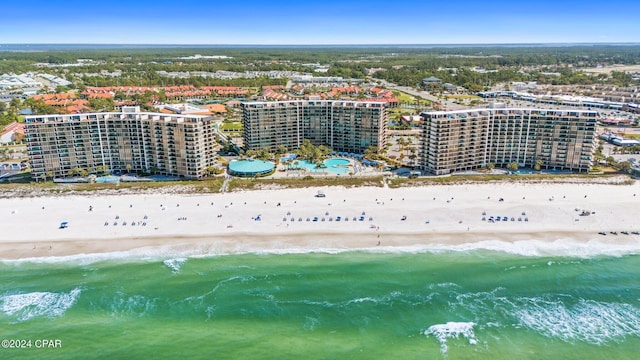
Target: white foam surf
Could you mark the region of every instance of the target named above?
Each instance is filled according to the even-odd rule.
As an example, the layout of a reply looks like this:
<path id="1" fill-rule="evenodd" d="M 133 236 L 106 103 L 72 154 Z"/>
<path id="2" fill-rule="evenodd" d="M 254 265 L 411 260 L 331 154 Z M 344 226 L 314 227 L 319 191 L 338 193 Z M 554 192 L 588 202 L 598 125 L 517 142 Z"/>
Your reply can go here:
<path id="1" fill-rule="evenodd" d="M 477 344 L 477 339 L 476 341 L 474 330 L 475 323 L 471 322 L 448 322 L 445 324 L 436 324 L 431 326 L 422 333 L 427 337 L 432 336 L 436 338 L 440 344 L 441 353 L 444 354 L 448 351 L 447 340 L 450 339 L 457 339 L 461 337 L 466 338 L 471 345 Z"/>
<path id="2" fill-rule="evenodd" d="M 386 254 L 408 254 L 431 253 L 437 254 L 451 252 L 491 251 L 529 257 L 543 257 L 554 256 L 584 258 L 588 258 L 600 256 L 614 256 L 618 257 L 640 253 L 640 240 L 636 239 L 625 243 L 617 243 L 594 240 L 584 242 L 571 239 L 559 239 L 554 241 L 538 240 L 527 240 L 513 241 L 491 240 L 456 244 L 436 243 L 401 246 L 389 246 L 354 248 L 278 248 L 240 251 L 214 255 L 229 255 L 246 253 L 271 255 L 306 254 L 314 253 L 331 254 L 339 254 L 347 252 L 364 252 Z"/>
<path id="3" fill-rule="evenodd" d="M 496 317 L 505 319 L 498 321 L 504 325 L 533 331 L 543 336 L 560 340 L 569 343 L 584 342 L 596 345 L 622 342 L 627 337 L 640 337 L 640 308 L 629 303 L 607 302 L 577 298 L 570 295 L 559 295 L 552 297 L 519 297 L 511 298 L 506 295 L 507 290 L 499 287 L 491 291 L 483 292 L 461 293 L 454 291 L 447 295 L 451 299 L 448 303 L 450 312 L 463 314 L 470 313 L 476 319 L 485 326 L 496 323 Z"/>
<path id="4" fill-rule="evenodd" d="M 516 308 L 516 315 L 520 326 L 533 330 L 545 336 L 556 338 L 569 342 L 582 341 L 599 345 L 609 342 L 619 342 L 628 336 L 640 336 L 640 309 L 628 304 L 599 302 L 591 300 L 580 300 L 575 306 L 569 306 L 559 301 L 551 301 L 538 298 L 534 298 L 527 301 Z"/>
<path id="5" fill-rule="evenodd" d="M 67 263 L 80 266 L 109 261 L 146 261 L 150 262 L 175 259 L 176 257 L 185 258 L 202 256 L 203 252 L 198 248 L 176 250 L 174 246 L 166 245 L 167 246 L 145 247 L 124 251 L 120 251 L 100 253 L 78 254 L 63 256 L 39 257 L 16 259 L 4 259 L 0 260 L 3 264 L 40 263 L 46 264 L 53 263 Z"/>
<path id="6" fill-rule="evenodd" d="M 177 274 L 180 270 L 182 266 L 187 260 L 187 258 L 176 258 L 174 259 L 168 259 L 163 261 L 163 264 L 172 270 L 172 273 Z"/>
<path id="7" fill-rule="evenodd" d="M 62 315 L 76 302 L 80 293 L 80 289 L 76 288 L 67 293 L 37 292 L 25 293 L 6 295 L 0 297 L 0 309 L 6 316 L 16 317 L 19 322 L 26 321 L 35 317 L 53 317 Z"/>
<path id="8" fill-rule="evenodd" d="M 141 295 L 131 295 L 120 292 L 117 292 L 114 298 L 109 301 L 108 305 L 111 315 L 124 315 L 128 316 L 135 315 L 142 317 L 155 310 L 157 306 L 156 305 L 157 299 L 150 299 Z"/>
<path id="9" fill-rule="evenodd" d="M 123 251 L 103 253 L 80 254 L 65 256 L 28 258 L 18 259 L 5 259 L 0 262 L 7 264 L 24 263 L 71 263 L 79 265 L 86 265 L 98 262 L 109 261 L 126 261 L 130 260 L 154 261 L 180 258 L 207 257 L 248 254 L 269 255 L 310 254 L 316 253 L 325 254 L 338 254 L 352 252 L 364 252 L 386 254 L 407 254 L 487 251 L 491 251 L 530 257 L 540 257 L 555 256 L 585 258 L 600 256 L 622 256 L 636 254 L 640 254 L 640 240 L 629 237 L 626 242 L 616 243 L 596 239 L 589 241 L 578 241 L 571 239 L 559 239 L 554 241 L 538 240 L 526 240 L 512 241 L 492 240 L 462 243 L 458 244 L 434 243 L 403 246 L 380 246 L 353 248 L 330 248 L 292 247 L 252 248 L 247 246 L 231 249 L 223 249 L 213 248 L 203 245 L 195 245 L 191 247 L 178 247 L 169 245 L 146 247 Z"/>

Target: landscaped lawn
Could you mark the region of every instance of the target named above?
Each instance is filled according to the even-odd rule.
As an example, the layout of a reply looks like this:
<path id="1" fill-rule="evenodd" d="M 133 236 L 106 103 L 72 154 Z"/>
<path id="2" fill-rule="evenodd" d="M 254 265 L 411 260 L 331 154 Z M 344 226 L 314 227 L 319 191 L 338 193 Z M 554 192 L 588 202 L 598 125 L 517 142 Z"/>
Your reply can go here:
<path id="1" fill-rule="evenodd" d="M 242 123 L 238 122 L 225 122 L 221 124 L 220 129 L 222 131 L 241 131 L 243 130 L 243 126 Z"/>

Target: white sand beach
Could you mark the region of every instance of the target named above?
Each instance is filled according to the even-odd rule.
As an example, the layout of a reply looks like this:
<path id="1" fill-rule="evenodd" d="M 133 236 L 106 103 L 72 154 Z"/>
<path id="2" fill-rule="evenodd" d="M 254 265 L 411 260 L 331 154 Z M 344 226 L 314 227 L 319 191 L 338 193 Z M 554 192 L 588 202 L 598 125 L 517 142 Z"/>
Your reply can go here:
<path id="1" fill-rule="evenodd" d="M 631 233 L 639 230 L 640 184 L 626 185 L 576 184 L 487 183 L 468 185 L 449 185 L 395 189 L 383 188 L 344 188 L 336 187 L 283 190 L 266 190 L 200 195 L 95 195 L 0 199 L 0 259 L 12 259 L 112 252 L 142 248 L 181 252 L 191 249 L 204 254 L 325 249 L 353 249 L 383 247 L 405 247 L 435 244 L 460 245 L 491 241 L 509 242 L 534 240 L 550 242 L 569 241 L 587 244 L 592 242 L 628 245 L 640 249 L 640 236 Z M 320 189 L 327 197 L 315 197 Z M 61 222 L 67 222 L 67 228 L 60 228 Z"/>

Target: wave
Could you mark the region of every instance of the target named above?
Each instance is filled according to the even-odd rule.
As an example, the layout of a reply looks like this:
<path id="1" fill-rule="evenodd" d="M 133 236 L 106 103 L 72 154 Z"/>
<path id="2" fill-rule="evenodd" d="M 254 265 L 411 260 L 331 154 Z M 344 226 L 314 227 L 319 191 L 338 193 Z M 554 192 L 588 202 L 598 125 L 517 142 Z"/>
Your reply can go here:
<path id="1" fill-rule="evenodd" d="M 161 246 L 155 246 L 143 247 L 125 251 L 119 251 L 99 253 L 78 254 L 62 256 L 36 257 L 16 259 L 0 259 L 1 264 L 11 265 L 27 263 L 38 264 L 70 264 L 80 266 L 89 265 L 101 262 L 114 261 L 140 261 L 151 262 L 185 258 L 195 258 L 203 256 L 203 251 L 197 248 L 189 249 L 178 249 L 171 245 L 165 245 Z M 204 254 L 207 256 L 216 256 L 216 254 Z"/>
<path id="2" fill-rule="evenodd" d="M 504 326 L 530 330 L 545 337 L 557 339 L 568 343 L 581 342 L 597 345 L 601 345 L 612 342 L 616 343 L 623 341 L 625 337 L 631 336 L 640 337 L 640 309 L 633 305 L 621 302 L 607 302 L 591 300 L 563 294 L 534 297 L 507 296 L 507 289 L 499 287 L 491 291 L 470 293 L 459 293 L 455 291 L 445 295 L 448 299 L 448 312 L 471 318 L 483 327 Z"/>
<path id="3" fill-rule="evenodd" d="M 166 245 L 154 247 L 146 247 L 125 251 L 102 253 L 80 254 L 66 256 L 13 259 L 4 259 L 0 261 L 6 265 L 24 263 L 70 263 L 80 265 L 88 265 L 93 263 L 106 261 L 129 260 L 155 261 L 160 260 L 176 260 L 173 264 L 177 264 L 179 259 L 240 255 L 246 254 L 269 255 L 324 254 L 339 254 L 353 252 L 364 252 L 376 254 L 411 254 L 430 253 L 435 254 L 456 252 L 490 251 L 528 257 L 546 257 L 551 256 L 585 258 L 590 258 L 600 256 L 611 256 L 618 257 L 629 255 L 640 254 L 640 239 L 626 238 L 626 242 L 614 243 L 596 239 L 584 242 L 571 239 L 559 239 L 554 241 L 534 240 L 523 240 L 513 241 L 491 240 L 457 244 L 435 243 L 404 246 L 379 246 L 355 248 L 316 248 L 298 247 L 250 249 L 252 248 L 232 249 L 223 251 L 205 246 L 195 245 L 189 248 Z"/>
<path id="4" fill-rule="evenodd" d="M 72 306 L 76 303 L 81 291 L 78 287 L 67 293 L 36 292 L 6 295 L 0 297 L 0 310 L 6 315 L 10 317 L 15 317 L 18 322 L 23 322 L 33 318 L 42 316 L 49 317 L 61 316 Z"/>
<path id="5" fill-rule="evenodd" d="M 454 337 L 456 339 L 462 337 L 466 338 L 471 345 L 477 344 L 474 332 L 474 327 L 476 324 L 472 322 L 446 322 L 448 323 L 432 325 L 422 333 L 427 337 L 432 336 L 436 338 L 440 344 L 441 353 L 446 354 L 448 349 L 447 340 Z"/>
<path id="6" fill-rule="evenodd" d="M 523 299 L 523 304 L 518 307 L 515 314 L 518 319 L 518 325 L 535 331 L 547 337 L 558 338 L 566 342 L 583 341 L 593 344 L 600 345 L 610 341 L 619 342 L 628 336 L 640 336 L 640 309 L 629 304 L 619 303 L 608 303 L 581 299 L 573 308 L 560 301 L 553 301 L 537 298 Z"/>
<path id="7" fill-rule="evenodd" d="M 245 276 L 237 275 L 239 276 L 234 276 L 218 281 L 214 287 L 206 293 L 196 296 L 191 296 L 186 298 L 185 301 L 192 302 L 196 301 L 201 303 L 208 297 L 214 294 L 221 288 L 229 283 L 238 282 L 243 283 L 247 283 L 256 279 L 252 276 Z"/>
<path id="8" fill-rule="evenodd" d="M 180 270 L 182 266 L 187 260 L 186 258 L 177 258 L 173 259 L 168 259 L 164 261 L 163 260 L 163 264 L 172 270 L 172 273 L 177 274 Z"/>
<path id="9" fill-rule="evenodd" d="M 154 312 L 157 308 L 157 303 L 158 299 L 150 299 L 141 295 L 129 295 L 122 292 L 117 292 L 115 298 L 108 300 L 108 309 L 112 315 L 130 315 L 134 314 L 141 317 Z"/>

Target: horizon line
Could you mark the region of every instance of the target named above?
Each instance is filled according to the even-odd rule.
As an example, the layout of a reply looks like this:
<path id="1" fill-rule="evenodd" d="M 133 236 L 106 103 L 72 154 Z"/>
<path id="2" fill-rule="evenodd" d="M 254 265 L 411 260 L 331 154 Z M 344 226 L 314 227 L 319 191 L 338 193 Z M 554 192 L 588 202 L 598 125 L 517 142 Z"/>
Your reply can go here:
<path id="1" fill-rule="evenodd" d="M 625 41 L 619 42 L 612 41 L 600 42 L 593 42 L 499 42 L 473 43 L 370 43 L 274 43 L 259 44 L 255 43 L 220 43 L 216 44 L 212 43 L 127 43 L 105 42 L 14 42 L 0 43 L 0 46 L 31 45 L 90 45 L 133 46 L 253 46 L 257 47 L 264 46 L 358 46 L 429 46 L 456 45 L 463 46 L 486 45 L 640 45 L 640 42 L 629 42 Z"/>

